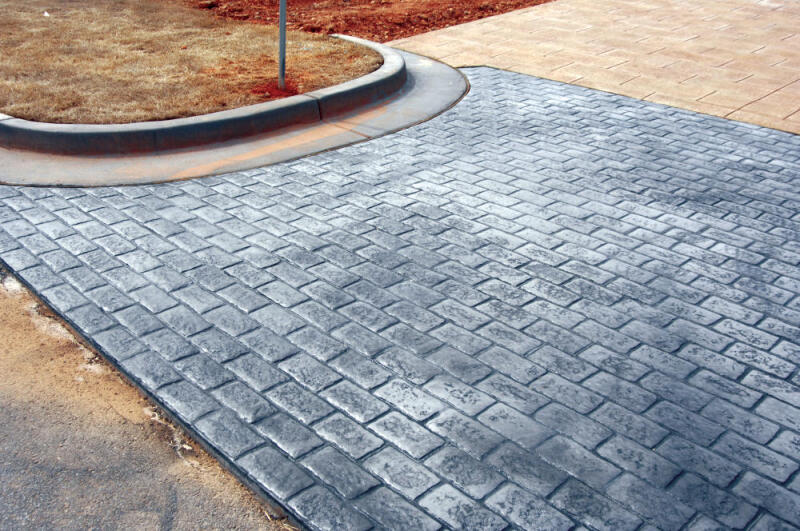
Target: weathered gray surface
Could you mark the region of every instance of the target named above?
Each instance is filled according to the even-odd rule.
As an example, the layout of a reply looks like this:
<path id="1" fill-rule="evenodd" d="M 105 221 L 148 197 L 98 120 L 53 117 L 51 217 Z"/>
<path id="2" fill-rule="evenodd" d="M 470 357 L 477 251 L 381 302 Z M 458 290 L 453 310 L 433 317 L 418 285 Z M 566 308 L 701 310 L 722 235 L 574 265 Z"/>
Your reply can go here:
<path id="1" fill-rule="evenodd" d="M 508 72 L 468 68 L 473 90 L 461 104 L 437 119 L 398 134 L 302 160 L 227 176 L 157 186 L 95 189 L 0 188 L 0 256 L 7 265 L 222 454 L 313 529 L 349 528 L 565 529 L 576 524 L 602 529 L 663 528 L 800 524 L 800 391 L 800 237 L 800 137 Z"/>

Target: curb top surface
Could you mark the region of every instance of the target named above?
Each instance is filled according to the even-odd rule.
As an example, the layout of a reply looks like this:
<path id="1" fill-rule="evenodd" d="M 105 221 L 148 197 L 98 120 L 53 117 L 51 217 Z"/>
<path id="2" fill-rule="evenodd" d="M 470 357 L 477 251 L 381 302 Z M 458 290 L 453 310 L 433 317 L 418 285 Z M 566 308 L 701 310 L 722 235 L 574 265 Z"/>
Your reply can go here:
<path id="1" fill-rule="evenodd" d="M 95 155 L 60 155 L 0 147 L 0 183 L 42 186 L 98 186 L 153 183 L 181 180 L 263 166 L 300 157 L 381 136 L 431 118 L 455 104 L 469 88 L 461 72 L 441 63 L 409 53 L 389 50 L 384 47 L 386 60 L 383 69 L 344 84 L 314 92 L 316 99 L 303 95 L 265 104 L 226 111 L 227 120 L 215 121 L 216 114 L 167 122 L 128 124 L 134 135 L 120 145 L 118 135 L 79 133 L 71 140 L 82 146 L 87 143 L 112 150 L 136 141 L 141 132 L 161 124 L 179 122 L 185 126 L 167 128 L 166 138 L 181 142 L 195 142 L 198 134 L 211 136 L 248 133 L 262 129 L 264 120 L 270 121 L 276 111 L 280 116 L 282 128 L 270 132 L 189 148 L 140 153 Z M 253 109 L 267 108 L 266 114 L 253 113 Z M 156 138 L 146 132 L 147 146 Z M 93 129 L 114 126 L 73 126 Z"/>
<path id="2" fill-rule="evenodd" d="M 0 146 L 7 149 L 26 150 L 62 155 L 122 155 L 145 154 L 184 148 L 200 148 L 210 144 L 239 140 L 295 125 L 313 123 L 373 104 L 392 95 L 402 88 L 406 80 L 406 67 L 402 56 L 391 48 L 365 40 L 346 36 L 336 37 L 362 45 L 378 52 L 383 56 L 383 64 L 375 71 L 341 84 L 278 100 L 203 115 L 168 120 L 119 124 L 61 124 L 33 122 L 17 118 L 0 116 Z"/>

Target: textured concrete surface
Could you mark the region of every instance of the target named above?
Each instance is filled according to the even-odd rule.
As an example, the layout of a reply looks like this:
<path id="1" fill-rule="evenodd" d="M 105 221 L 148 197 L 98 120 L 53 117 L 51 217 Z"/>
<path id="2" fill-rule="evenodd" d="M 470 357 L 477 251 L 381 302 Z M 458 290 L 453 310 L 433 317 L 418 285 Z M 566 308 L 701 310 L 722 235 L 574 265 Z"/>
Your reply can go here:
<path id="1" fill-rule="evenodd" d="M 0 256 L 22 279 L 236 467 L 313 529 L 505 529 L 565 529 L 581 524 L 595 529 L 768 528 L 800 526 L 800 375 L 800 218 L 800 136 L 513 73 L 478 67 L 466 70 L 473 89 L 460 105 L 431 121 L 394 135 L 301 160 L 219 177 L 155 186 L 83 189 L 0 187 Z"/>
<path id="2" fill-rule="evenodd" d="M 725 0 L 701 2 L 686 0 L 612 0 L 601 2 L 590 0 L 559 0 L 554 2 L 392 42 L 394 46 L 440 59 L 454 66 L 492 66 L 598 89 L 732 119 L 800 133 L 800 3 L 796 0 Z"/>

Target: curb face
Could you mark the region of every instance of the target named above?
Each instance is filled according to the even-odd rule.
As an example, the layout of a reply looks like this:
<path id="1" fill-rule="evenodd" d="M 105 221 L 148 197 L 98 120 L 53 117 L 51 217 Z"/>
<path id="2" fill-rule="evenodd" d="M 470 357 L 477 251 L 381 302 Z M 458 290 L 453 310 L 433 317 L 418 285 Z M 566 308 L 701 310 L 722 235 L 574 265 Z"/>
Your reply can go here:
<path id="1" fill-rule="evenodd" d="M 388 47 L 358 38 L 337 35 L 336 37 L 366 46 L 383 55 L 383 65 L 375 71 L 342 84 L 279 100 L 198 116 L 178 119 L 124 124 L 58 124 L 35 122 L 0 114 L 0 147 L 64 155 L 94 155 L 143 153 L 193 147 L 254 136 L 290 126 L 315 123 L 376 102 L 400 90 L 405 83 L 407 76 L 405 62 L 400 54 Z"/>

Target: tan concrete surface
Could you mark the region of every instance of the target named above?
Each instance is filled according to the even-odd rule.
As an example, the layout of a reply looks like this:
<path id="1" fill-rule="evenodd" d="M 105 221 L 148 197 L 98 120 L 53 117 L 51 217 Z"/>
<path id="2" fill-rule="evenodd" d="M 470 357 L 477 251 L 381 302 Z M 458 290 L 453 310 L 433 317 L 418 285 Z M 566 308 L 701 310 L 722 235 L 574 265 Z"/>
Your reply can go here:
<path id="1" fill-rule="evenodd" d="M 491 66 L 570 83 L 783 130 L 800 133 L 800 0 L 794 0 L 605 0 L 559 0 L 550 3 L 387 43 L 392 46 L 439 59 L 453 66 Z"/>

